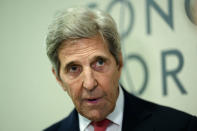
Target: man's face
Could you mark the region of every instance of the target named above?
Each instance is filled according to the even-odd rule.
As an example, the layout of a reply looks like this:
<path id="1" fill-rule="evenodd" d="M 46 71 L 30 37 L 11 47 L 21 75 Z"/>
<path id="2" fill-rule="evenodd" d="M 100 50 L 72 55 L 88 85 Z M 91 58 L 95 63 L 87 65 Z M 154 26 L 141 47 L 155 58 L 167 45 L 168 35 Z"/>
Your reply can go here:
<path id="1" fill-rule="evenodd" d="M 72 100 L 78 112 L 85 117 L 93 121 L 99 121 L 103 119 L 110 113 L 114 110 L 114 109 L 119 92 L 118 87 L 118 82 L 120 77 L 122 66 L 122 58 L 120 53 L 120 64 L 118 65 L 113 57 L 109 51 L 107 45 L 101 36 L 99 35 L 88 39 L 86 38 L 63 42 L 58 52 L 58 56 L 60 61 L 60 79 L 56 78 L 63 88 L 68 93 Z"/>

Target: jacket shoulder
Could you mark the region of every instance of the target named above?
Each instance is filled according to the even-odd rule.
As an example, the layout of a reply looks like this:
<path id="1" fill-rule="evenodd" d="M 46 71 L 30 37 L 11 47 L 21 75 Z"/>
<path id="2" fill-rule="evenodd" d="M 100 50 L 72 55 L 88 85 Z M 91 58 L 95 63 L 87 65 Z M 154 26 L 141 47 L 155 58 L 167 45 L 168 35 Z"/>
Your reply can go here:
<path id="1" fill-rule="evenodd" d="M 51 125 L 42 131 L 58 131 L 60 128 L 62 124 L 63 123 L 67 123 L 69 120 L 69 116 Z"/>
<path id="2" fill-rule="evenodd" d="M 158 107 L 153 114 L 153 117 L 152 117 L 157 125 L 159 126 L 163 126 L 170 129 L 170 128 L 177 129 L 175 128 L 180 129 L 178 128 L 185 130 L 189 130 L 193 131 L 194 129 L 197 130 L 197 117 L 187 113 L 173 108 L 160 105 L 158 105 Z"/>
<path id="3" fill-rule="evenodd" d="M 63 119 L 58 122 L 57 122 L 54 124 L 53 124 L 47 128 L 43 130 L 46 131 L 64 131 L 66 130 L 79 131 L 78 120 L 77 110 L 76 112 L 75 108 L 67 117 Z"/>
<path id="4" fill-rule="evenodd" d="M 185 112 L 169 107 L 157 104 L 156 103 L 144 100 L 125 91 L 124 92 L 126 104 L 125 102 L 125 111 L 124 115 L 126 119 L 125 121 L 125 125 L 128 126 L 132 124 L 130 123 L 136 123 L 136 128 L 138 124 L 140 128 L 144 127 L 144 129 L 153 128 L 161 131 L 166 130 L 172 131 L 181 130 L 189 130 L 194 131 L 192 130 L 197 130 L 197 117 L 191 115 Z M 135 117 L 137 119 L 133 120 L 131 120 Z M 125 128 L 128 129 L 130 128 Z"/>

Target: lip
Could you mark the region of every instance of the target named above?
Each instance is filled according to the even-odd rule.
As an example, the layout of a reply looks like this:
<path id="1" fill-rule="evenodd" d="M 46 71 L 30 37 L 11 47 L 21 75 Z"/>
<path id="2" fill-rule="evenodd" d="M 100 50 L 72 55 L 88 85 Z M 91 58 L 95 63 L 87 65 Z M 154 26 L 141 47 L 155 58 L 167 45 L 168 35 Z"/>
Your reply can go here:
<path id="1" fill-rule="evenodd" d="M 102 97 L 97 97 L 99 98 L 89 98 L 85 99 L 86 102 L 90 104 L 96 104 L 100 102 L 101 98 Z"/>

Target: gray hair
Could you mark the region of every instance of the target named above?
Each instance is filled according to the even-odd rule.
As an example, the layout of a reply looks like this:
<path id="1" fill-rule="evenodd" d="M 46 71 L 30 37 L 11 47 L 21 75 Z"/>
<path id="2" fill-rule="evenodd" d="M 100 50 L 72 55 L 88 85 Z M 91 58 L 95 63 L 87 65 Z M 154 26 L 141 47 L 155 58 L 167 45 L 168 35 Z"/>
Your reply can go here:
<path id="1" fill-rule="evenodd" d="M 115 22 L 111 16 L 105 12 L 98 10 L 92 10 L 84 8 L 69 8 L 69 9 L 62 11 L 57 15 L 52 23 L 49 27 L 49 31 L 46 40 L 46 46 L 47 54 L 55 70 L 57 76 L 60 78 L 59 74 L 60 62 L 58 56 L 58 50 L 63 41 L 65 41 L 83 38 L 90 38 L 98 34 L 98 33 L 107 41 L 109 52 L 113 55 L 115 59 L 117 64 L 119 64 L 119 54 L 121 51 L 120 43 L 120 39 Z"/>

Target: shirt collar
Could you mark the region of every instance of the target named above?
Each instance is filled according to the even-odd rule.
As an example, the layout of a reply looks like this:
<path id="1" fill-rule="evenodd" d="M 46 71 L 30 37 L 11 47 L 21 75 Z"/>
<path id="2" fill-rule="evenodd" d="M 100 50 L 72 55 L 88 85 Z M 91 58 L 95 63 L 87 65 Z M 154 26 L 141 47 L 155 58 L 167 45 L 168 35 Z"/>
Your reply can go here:
<path id="1" fill-rule="evenodd" d="M 116 105 L 114 111 L 107 116 L 107 120 L 108 119 L 113 122 L 113 123 L 122 127 L 123 114 L 124 102 L 124 98 L 122 89 L 119 85 L 119 94 L 118 98 L 116 102 Z M 84 131 L 88 126 L 91 122 L 90 120 L 84 117 L 78 113 L 79 119 L 79 123 L 80 131 Z"/>

